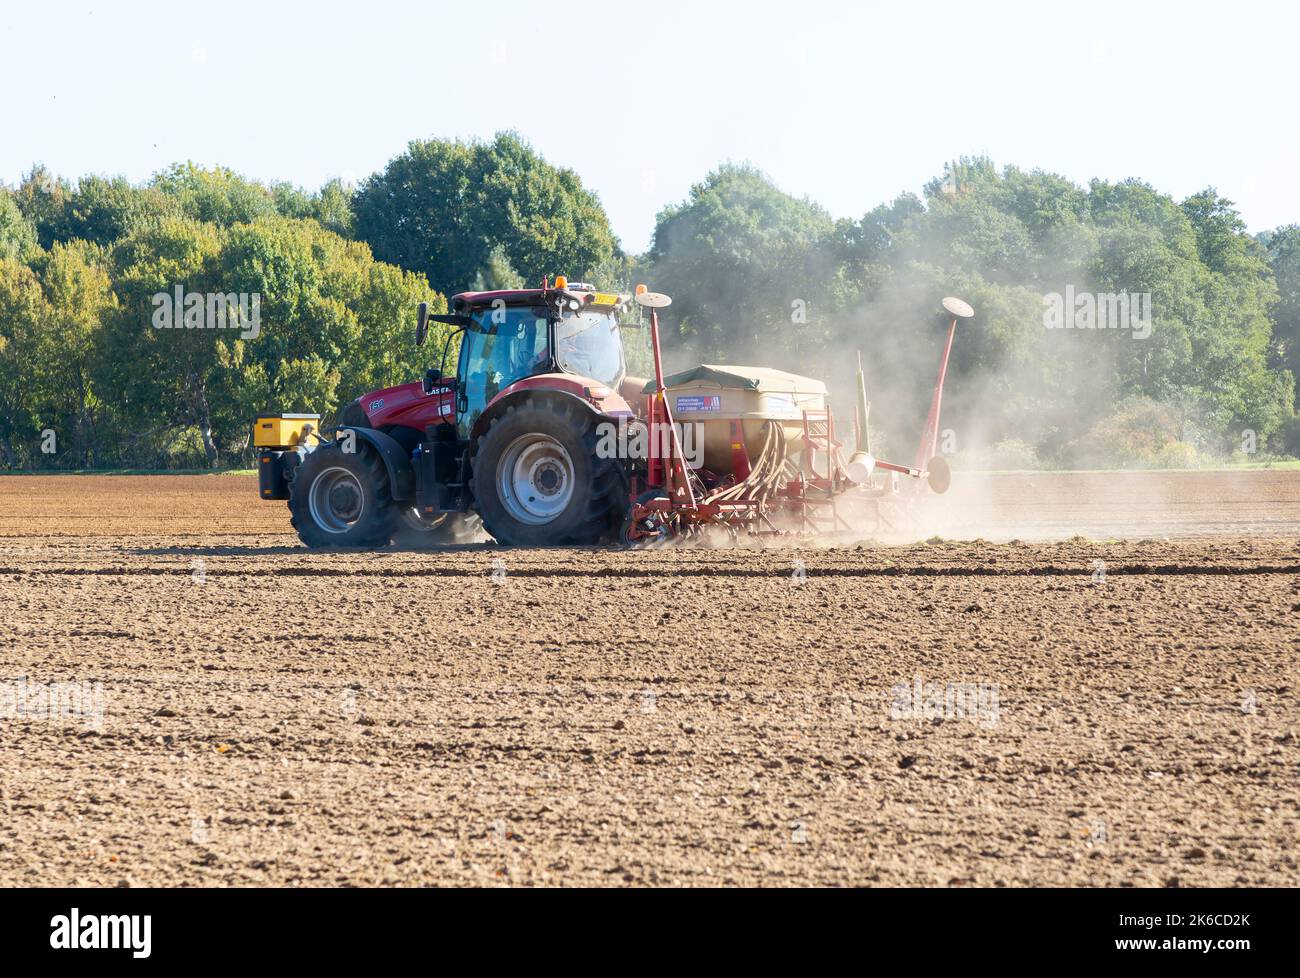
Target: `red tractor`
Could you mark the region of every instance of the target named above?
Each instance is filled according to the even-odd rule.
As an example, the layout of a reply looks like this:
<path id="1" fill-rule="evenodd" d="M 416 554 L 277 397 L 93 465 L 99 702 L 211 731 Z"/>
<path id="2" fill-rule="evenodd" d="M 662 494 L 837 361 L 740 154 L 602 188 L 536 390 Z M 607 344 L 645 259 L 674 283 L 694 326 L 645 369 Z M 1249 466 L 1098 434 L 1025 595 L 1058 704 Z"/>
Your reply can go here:
<path id="1" fill-rule="evenodd" d="M 652 543 L 717 529 L 730 533 L 834 532 L 854 529 L 838 504 L 865 504 L 882 526 L 882 503 L 899 494 L 900 475 L 926 481 L 938 493 L 949 485 L 947 465 L 934 454 L 944 374 L 957 320 L 974 314 L 960 299 L 943 300 L 952 320 L 928 419 L 914 467 L 877 460 L 866 437 L 869 406 L 859 369 L 856 450 L 848 460 L 836 435 L 826 388 L 819 381 L 768 368 L 708 364 L 665 378 L 659 343 L 658 311 L 672 301 L 639 285 L 635 296 L 604 292 L 560 278 L 537 289 L 462 293 L 453 297 L 449 314 L 431 316 L 420 306 L 416 340 L 422 346 L 430 320 L 454 327 L 442 350 L 442 365 L 455 338 L 460 344 L 455 377 L 431 367 L 422 381 L 367 393 L 343 409 L 330 439 L 315 429 L 316 415 L 264 415 L 256 422 L 261 497 L 288 500 L 294 528 L 310 547 L 377 547 L 393 541 L 417 545 L 461 542 L 481 528 L 503 545 L 536 546 Z M 633 303 L 649 310 L 654 380 L 628 379 L 620 331 Z"/>
<path id="2" fill-rule="evenodd" d="M 367 393 L 343 408 L 331 440 L 311 428 L 315 416 L 266 415 L 257 420 L 261 498 L 288 500 L 293 526 L 310 547 L 375 547 L 394 542 L 453 543 L 476 530 L 477 516 L 486 532 L 503 544 L 534 546 L 601 543 L 617 539 L 628 511 L 629 460 L 598 457 L 595 448 L 599 423 L 631 419 L 619 317 L 631 307 L 632 296 L 607 293 L 560 279 L 539 289 L 461 293 L 452 298 L 450 315 L 431 315 L 421 305 L 416 340 L 422 346 L 430 320 L 455 327 L 441 354 L 444 366 L 452 340 L 461 343 L 455 377 L 431 367 L 423 380 Z"/>

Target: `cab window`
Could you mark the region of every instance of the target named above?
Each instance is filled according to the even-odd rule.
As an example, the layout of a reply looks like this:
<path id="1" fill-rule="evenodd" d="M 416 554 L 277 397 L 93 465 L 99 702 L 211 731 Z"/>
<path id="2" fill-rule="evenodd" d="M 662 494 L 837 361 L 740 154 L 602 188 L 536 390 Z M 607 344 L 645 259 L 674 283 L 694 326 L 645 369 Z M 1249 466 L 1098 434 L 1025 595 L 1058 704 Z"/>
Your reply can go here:
<path id="1" fill-rule="evenodd" d="M 485 407 L 503 390 L 517 381 L 542 371 L 548 366 L 547 321 L 544 310 L 508 308 L 501 310 L 484 309 L 471 314 L 481 328 L 468 330 L 464 352 L 458 370 L 467 402 L 467 410 L 461 419 L 462 427 L 467 431 L 475 423 Z"/>

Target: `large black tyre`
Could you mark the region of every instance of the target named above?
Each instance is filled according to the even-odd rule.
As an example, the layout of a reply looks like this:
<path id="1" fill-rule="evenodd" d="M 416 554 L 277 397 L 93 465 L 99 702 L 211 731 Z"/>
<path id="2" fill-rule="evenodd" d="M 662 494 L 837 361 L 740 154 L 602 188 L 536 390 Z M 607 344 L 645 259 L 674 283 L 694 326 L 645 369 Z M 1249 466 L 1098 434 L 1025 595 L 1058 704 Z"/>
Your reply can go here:
<path id="1" fill-rule="evenodd" d="M 479 438 L 472 459 L 471 491 L 485 530 L 500 543 L 511 546 L 592 545 L 617 540 L 627 508 L 629 487 L 625 460 L 596 457 L 598 418 L 578 405 L 569 405 L 557 399 L 533 396 L 523 400 L 492 420 L 487 431 Z"/>
<path id="2" fill-rule="evenodd" d="M 356 452 L 343 452 L 338 445 L 328 445 L 309 453 L 295 471 L 291 485 L 289 504 L 292 524 L 304 544 L 314 548 L 368 548 L 385 546 L 390 542 L 399 513 L 392 499 L 387 471 L 377 453 L 359 444 Z"/>

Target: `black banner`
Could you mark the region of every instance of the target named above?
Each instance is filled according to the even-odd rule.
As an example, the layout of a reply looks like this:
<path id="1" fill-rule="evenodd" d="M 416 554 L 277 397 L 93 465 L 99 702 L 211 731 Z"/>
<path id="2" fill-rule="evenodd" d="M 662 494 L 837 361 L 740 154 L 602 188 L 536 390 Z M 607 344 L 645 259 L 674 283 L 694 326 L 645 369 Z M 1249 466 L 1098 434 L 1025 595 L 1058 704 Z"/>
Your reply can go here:
<path id="1" fill-rule="evenodd" d="M 180 964 L 339 965 L 469 953 L 497 964 L 516 956 L 530 966 L 566 960 L 615 962 L 680 956 L 690 946 L 690 963 L 733 967 L 740 961 L 792 953 L 809 965 L 840 958 L 880 964 L 899 955 L 928 965 L 1124 961 L 1184 967 L 1235 968 L 1263 963 L 1287 952 L 1285 930 L 1293 893 L 1277 890 L 1074 890 L 669 891 L 657 890 L 518 892 L 492 890 L 1 890 L 0 940 L 6 962 L 136 969 Z"/>

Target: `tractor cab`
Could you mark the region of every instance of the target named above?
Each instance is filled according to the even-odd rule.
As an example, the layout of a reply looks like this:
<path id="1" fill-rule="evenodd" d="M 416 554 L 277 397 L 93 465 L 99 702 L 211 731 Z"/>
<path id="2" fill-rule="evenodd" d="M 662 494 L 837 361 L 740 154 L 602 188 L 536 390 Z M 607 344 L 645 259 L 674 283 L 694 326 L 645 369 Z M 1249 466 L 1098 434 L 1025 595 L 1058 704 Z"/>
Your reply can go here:
<path id="1" fill-rule="evenodd" d="M 523 380 L 540 375 L 565 374 L 617 390 L 626 373 L 618 316 L 629 300 L 628 296 L 597 292 L 589 286 L 558 285 L 553 289 L 463 293 L 452 298 L 453 315 L 448 317 L 463 328 L 456 377 L 456 416 L 460 437 L 468 437 L 489 405 L 504 391 Z"/>
<path id="2" fill-rule="evenodd" d="M 563 374 L 618 390 L 626 371 L 619 325 L 619 313 L 630 306 L 630 296 L 599 292 L 586 284 L 569 285 L 562 276 L 552 288 L 462 293 L 452 297 L 452 313 L 445 316 L 422 316 L 416 342 L 424 340 L 426 318 L 458 326 L 460 345 L 455 381 L 457 430 L 462 438 L 468 438 L 487 408 L 504 391 L 523 380 L 540 375 Z M 443 383 L 441 367 L 426 374 L 426 392 Z"/>

